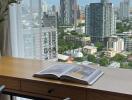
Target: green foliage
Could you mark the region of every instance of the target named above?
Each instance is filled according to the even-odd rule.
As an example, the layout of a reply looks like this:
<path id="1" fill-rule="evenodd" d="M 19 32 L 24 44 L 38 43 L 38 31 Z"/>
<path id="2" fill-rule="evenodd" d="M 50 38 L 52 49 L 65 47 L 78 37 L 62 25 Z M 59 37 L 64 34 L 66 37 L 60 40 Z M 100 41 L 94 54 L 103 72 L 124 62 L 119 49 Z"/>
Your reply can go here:
<path id="1" fill-rule="evenodd" d="M 104 47 L 102 43 L 100 42 L 98 42 L 94 45 L 96 46 L 98 51 L 102 51 Z"/>
<path id="2" fill-rule="evenodd" d="M 87 60 L 91 62 L 96 63 L 96 57 L 93 55 L 89 54 L 87 57 Z"/>
<path id="3" fill-rule="evenodd" d="M 9 0 L 8 4 L 15 3 L 17 3 L 18 0 Z"/>
<path id="4" fill-rule="evenodd" d="M 120 22 L 116 24 L 117 32 L 118 33 L 120 33 L 128 31 L 132 29 L 132 24 L 127 20 L 122 21 L 124 22 Z"/>
<path id="5" fill-rule="evenodd" d="M 62 54 L 66 51 L 69 50 L 75 49 L 80 47 L 80 45 L 76 43 L 70 41 L 66 41 L 62 38 L 59 38 L 58 42 L 59 48 L 58 52 Z"/>
<path id="6" fill-rule="evenodd" d="M 58 62 L 66 62 L 66 61 L 58 59 Z"/>
<path id="7" fill-rule="evenodd" d="M 66 51 L 69 50 L 75 49 L 81 47 L 81 44 L 72 42 L 73 41 L 66 41 L 64 40 L 64 36 L 68 35 L 64 32 L 64 28 L 59 28 L 58 31 L 59 33 L 58 38 L 58 42 L 59 48 L 58 52 L 62 54 Z M 77 32 L 73 31 L 70 33 L 73 35 L 77 35 L 78 37 L 79 34 Z"/>
<path id="8" fill-rule="evenodd" d="M 71 31 L 71 35 L 78 35 L 80 34 L 75 31 Z"/>
<path id="9" fill-rule="evenodd" d="M 105 57 L 104 57 L 99 60 L 99 64 L 102 66 L 107 66 L 109 63 L 109 59 Z"/>
<path id="10" fill-rule="evenodd" d="M 121 54 L 117 54 L 111 59 L 118 62 L 124 62 L 126 59 L 127 58 L 123 55 Z"/>
<path id="11" fill-rule="evenodd" d="M 80 23 L 79 22 L 78 27 L 85 26 L 85 23 Z"/>
<path id="12" fill-rule="evenodd" d="M 67 34 L 64 32 L 64 28 L 60 28 L 58 29 L 59 35 L 59 39 L 63 39 L 63 37 Z"/>
<path id="13" fill-rule="evenodd" d="M 132 62 L 128 62 L 128 65 L 131 69 L 132 67 Z"/>
<path id="14" fill-rule="evenodd" d="M 129 68 L 128 63 L 120 62 L 120 66 L 121 68 L 128 69 Z"/>
<path id="15" fill-rule="evenodd" d="M 82 57 L 80 57 L 74 58 L 75 61 L 80 62 L 84 61 L 83 57 L 81 58 Z"/>

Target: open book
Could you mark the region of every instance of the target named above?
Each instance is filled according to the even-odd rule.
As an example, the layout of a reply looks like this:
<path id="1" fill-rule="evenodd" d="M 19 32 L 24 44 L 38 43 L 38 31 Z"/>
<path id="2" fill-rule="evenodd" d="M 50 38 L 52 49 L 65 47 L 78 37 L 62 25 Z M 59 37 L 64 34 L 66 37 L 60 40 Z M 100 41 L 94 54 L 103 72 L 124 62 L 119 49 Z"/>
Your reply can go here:
<path id="1" fill-rule="evenodd" d="M 65 81 L 73 82 L 77 83 L 86 84 L 92 85 L 95 81 L 96 82 L 97 79 L 103 75 L 103 72 L 101 70 L 92 68 L 87 65 L 83 65 L 67 64 L 57 64 L 50 66 L 39 72 L 34 74 L 34 77 L 44 78 L 59 79 Z"/>

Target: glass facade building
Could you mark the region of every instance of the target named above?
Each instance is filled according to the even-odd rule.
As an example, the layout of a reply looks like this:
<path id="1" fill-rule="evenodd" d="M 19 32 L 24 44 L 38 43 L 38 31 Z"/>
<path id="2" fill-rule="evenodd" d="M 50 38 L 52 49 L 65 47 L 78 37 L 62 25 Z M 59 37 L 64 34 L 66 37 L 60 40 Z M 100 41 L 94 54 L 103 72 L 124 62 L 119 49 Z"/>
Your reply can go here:
<path id="1" fill-rule="evenodd" d="M 77 17 L 77 9 L 78 11 L 77 7 L 78 9 L 77 4 L 77 0 L 60 0 L 60 17 L 61 25 L 71 26 L 72 25 L 76 25 Z"/>
<path id="2" fill-rule="evenodd" d="M 108 1 L 106 2 L 103 0 L 100 2 L 102 3 L 92 3 L 88 6 L 86 6 L 86 16 L 85 14 L 86 18 L 86 34 L 90 35 L 92 37 L 92 41 L 93 43 L 98 42 L 103 42 L 105 37 L 107 37 L 111 36 L 111 35 L 116 33 L 116 20 L 114 14 L 114 10 L 112 4 L 113 3 L 108 3 Z"/>

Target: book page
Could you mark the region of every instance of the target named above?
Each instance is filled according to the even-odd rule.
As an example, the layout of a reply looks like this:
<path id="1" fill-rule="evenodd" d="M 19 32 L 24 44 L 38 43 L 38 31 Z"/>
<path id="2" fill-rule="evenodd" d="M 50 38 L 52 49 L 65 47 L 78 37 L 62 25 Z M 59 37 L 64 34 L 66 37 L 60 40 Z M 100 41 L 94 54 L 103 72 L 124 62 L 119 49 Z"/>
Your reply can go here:
<path id="1" fill-rule="evenodd" d="M 98 69 L 91 74 L 93 75 L 89 75 L 91 76 L 87 78 L 87 82 L 89 82 L 89 84 L 93 84 L 96 80 L 97 82 L 97 79 L 101 77 L 101 76 L 105 73 L 100 70 Z"/>
<path id="2" fill-rule="evenodd" d="M 36 74 L 40 75 L 44 75 L 48 74 L 51 75 L 49 74 L 53 75 L 57 75 L 55 76 L 59 77 L 70 70 L 74 67 L 72 64 L 57 64 L 50 66 L 47 68 Z"/>
<path id="3" fill-rule="evenodd" d="M 95 73 L 93 72 L 97 70 L 93 68 L 91 68 L 87 66 L 80 65 L 80 66 L 75 67 L 66 73 L 64 74 L 67 76 L 69 76 L 80 80 L 84 80 L 87 81 L 87 78 L 91 75 L 93 74 L 91 73 Z"/>

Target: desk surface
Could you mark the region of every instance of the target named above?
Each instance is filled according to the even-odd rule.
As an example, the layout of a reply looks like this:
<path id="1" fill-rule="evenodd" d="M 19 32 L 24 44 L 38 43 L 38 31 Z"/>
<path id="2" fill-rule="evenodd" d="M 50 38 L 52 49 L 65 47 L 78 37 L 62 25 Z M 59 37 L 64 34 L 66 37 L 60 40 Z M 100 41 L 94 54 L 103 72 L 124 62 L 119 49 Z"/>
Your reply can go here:
<path id="1" fill-rule="evenodd" d="M 86 85 L 74 84 L 66 82 L 58 81 L 54 80 L 44 79 L 36 78 L 32 77 L 33 74 L 54 63 L 52 62 L 46 62 L 37 60 L 33 60 L 21 59 L 9 57 L 4 57 L 0 58 L 0 76 L 9 77 L 10 79 L 10 77 L 18 79 L 25 79 L 34 81 L 45 82 L 64 85 L 68 86 L 72 86 L 82 88 L 91 89 L 95 90 L 108 91 L 112 92 L 125 94 L 132 95 L 132 70 L 126 69 L 115 69 L 105 68 L 101 68 L 104 72 L 104 74 L 96 83 L 91 86 Z"/>

